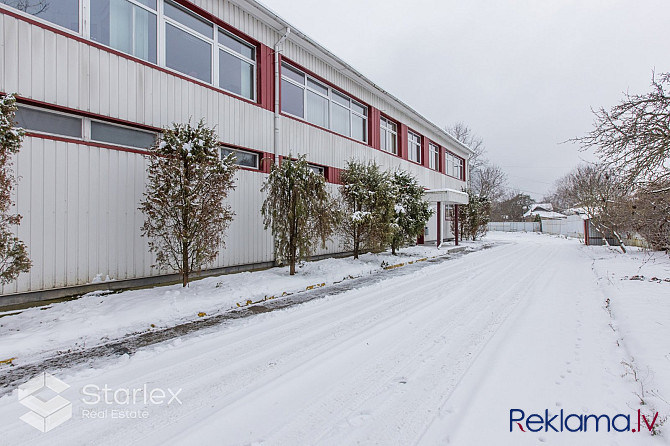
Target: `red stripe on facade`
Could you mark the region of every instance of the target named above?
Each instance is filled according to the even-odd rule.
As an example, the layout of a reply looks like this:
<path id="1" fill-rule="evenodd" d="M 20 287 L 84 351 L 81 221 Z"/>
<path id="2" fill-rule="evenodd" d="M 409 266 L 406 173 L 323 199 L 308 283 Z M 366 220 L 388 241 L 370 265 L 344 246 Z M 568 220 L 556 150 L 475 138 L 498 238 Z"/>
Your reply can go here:
<path id="1" fill-rule="evenodd" d="M 380 110 L 370 106 L 369 109 L 368 123 L 369 125 L 369 137 L 370 145 L 377 150 L 381 150 L 381 144 L 380 140 L 381 136 L 380 129 L 380 122 L 381 114 Z"/>
<path id="2" fill-rule="evenodd" d="M 408 160 L 408 127 L 402 123 L 398 123 L 398 156 L 405 160 Z"/>
<path id="3" fill-rule="evenodd" d="M 259 50 L 257 61 L 258 65 L 257 69 L 258 77 L 258 94 L 261 107 L 267 110 L 274 112 L 274 51 L 273 49 L 261 44 Z"/>

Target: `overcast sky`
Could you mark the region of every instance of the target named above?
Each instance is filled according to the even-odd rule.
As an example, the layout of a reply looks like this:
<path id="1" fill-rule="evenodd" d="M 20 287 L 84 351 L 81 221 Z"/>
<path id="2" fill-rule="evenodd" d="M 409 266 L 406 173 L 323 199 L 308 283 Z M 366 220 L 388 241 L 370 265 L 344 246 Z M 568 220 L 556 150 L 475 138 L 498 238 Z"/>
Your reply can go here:
<path id="1" fill-rule="evenodd" d="M 593 121 L 590 107 L 610 107 L 619 101 L 624 91 L 648 92 L 652 71 L 670 71 L 670 0 L 420 0 L 402 1 L 342 0 L 322 3 L 311 0 L 261 0 L 272 10 L 436 124 L 443 126 L 462 121 L 485 141 L 488 159 L 501 166 L 508 174 L 510 186 L 527 192 L 539 200 L 555 181 L 583 159 L 594 160 L 593 156 L 564 141 L 582 135 L 590 129 Z"/>

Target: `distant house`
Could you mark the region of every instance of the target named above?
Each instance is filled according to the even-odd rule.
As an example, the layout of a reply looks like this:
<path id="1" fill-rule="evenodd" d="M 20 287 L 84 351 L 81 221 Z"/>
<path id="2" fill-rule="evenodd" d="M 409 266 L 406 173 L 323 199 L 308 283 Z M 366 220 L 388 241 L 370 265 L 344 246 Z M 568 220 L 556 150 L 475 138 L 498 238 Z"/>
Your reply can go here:
<path id="1" fill-rule="evenodd" d="M 525 221 L 533 221 L 539 216 L 541 220 L 555 220 L 564 219 L 568 217 L 562 213 L 554 212 L 553 207 L 551 203 L 537 203 L 531 205 L 530 209 L 523 215 Z"/>

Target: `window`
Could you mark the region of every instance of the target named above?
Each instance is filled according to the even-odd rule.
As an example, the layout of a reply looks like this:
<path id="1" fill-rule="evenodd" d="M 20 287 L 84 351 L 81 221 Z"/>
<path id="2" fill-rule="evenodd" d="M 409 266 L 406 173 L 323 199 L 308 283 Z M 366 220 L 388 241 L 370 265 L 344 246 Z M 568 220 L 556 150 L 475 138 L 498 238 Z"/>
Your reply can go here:
<path id="1" fill-rule="evenodd" d="M 226 32 L 219 30 L 219 87 L 228 91 L 251 100 L 255 100 L 255 72 L 256 68 L 255 55 L 256 52 L 255 47 L 233 36 Z"/>
<path id="2" fill-rule="evenodd" d="M 408 159 L 417 163 L 421 163 L 421 136 L 412 132 L 413 131 L 408 131 Z"/>
<path id="3" fill-rule="evenodd" d="M 439 148 L 437 145 L 430 143 L 429 146 L 429 168 L 435 170 L 439 170 Z"/>
<path id="4" fill-rule="evenodd" d="M 232 154 L 234 158 L 234 163 L 240 166 L 247 167 L 255 169 L 259 169 L 259 156 L 257 153 L 224 147 L 221 147 L 221 155 L 222 159 Z"/>
<path id="5" fill-rule="evenodd" d="M 153 63 L 157 63 L 157 29 L 156 0 L 96 0 L 91 2 L 91 10 L 90 27 L 91 39 L 142 59 Z"/>
<path id="6" fill-rule="evenodd" d="M 30 106 L 20 105 L 16 114 L 17 125 L 29 131 L 44 133 L 90 141 L 102 142 L 115 145 L 146 149 L 152 146 L 156 139 L 156 133 L 115 124 L 93 120 L 79 116 L 66 114 Z"/>
<path id="7" fill-rule="evenodd" d="M 382 150 L 396 155 L 398 154 L 397 146 L 397 124 L 382 116 L 380 122 L 381 139 L 380 141 Z"/>
<path id="8" fill-rule="evenodd" d="M 28 107 L 20 105 L 16 114 L 16 120 L 18 125 L 26 130 L 78 138 L 82 138 L 82 129 L 83 119 L 81 118 L 62 114 L 50 111 Z"/>
<path id="9" fill-rule="evenodd" d="M 309 168 L 315 173 L 318 175 L 324 176 L 325 178 L 325 168 L 321 166 L 310 164 L 309 163 Z"/>
<path id="10" fill-rule="evenodd" d="M 208 83 L 212 82 L 212 63 L 213 25 L 166 0 L 164 4 L 165 22 L 165 42 L 166 66 L 180 72 Z"/>
<path id="11" fill-rule="evenodd" d="M 463 174 L 464 160 L 461 158 L 454 155 L 449 152 L 446 152 L 446 174 L 458 179 L 463 180 Z"/>
<path id="12" fill-rule="evenodd" d="M 0 0 L 0 3 L 2 3 L 22 11 L 76 32 L 79 32 L 79 0 Z"/>
<path id="13" fill-rule="evenodd" d="M 281 88 L 281 111 L 303 119 L 318 126 L 332 130 L 336 133 L 362 141 L 367 143 L 367 120 L 368 108 L 344 94 L 325 85 L 293 67 L 285 63 L 282 65 Z"/>
<path id="14" fill-rule="evenodd" d="M 143 131 L 113 124 L 105 123 L 97 121 L 91 121 L 91 140 L 95 141 L 104 142 L 112 144 L 146 149 L 152 146 L 156 139 L 156 134 L 151 132 Z"/>

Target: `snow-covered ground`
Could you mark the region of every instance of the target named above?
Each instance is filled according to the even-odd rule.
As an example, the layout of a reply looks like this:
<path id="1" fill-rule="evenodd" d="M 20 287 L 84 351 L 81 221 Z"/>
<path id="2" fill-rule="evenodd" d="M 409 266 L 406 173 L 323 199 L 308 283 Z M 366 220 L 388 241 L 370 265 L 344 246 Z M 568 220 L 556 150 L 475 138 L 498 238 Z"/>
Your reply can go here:
<path id="1" fill-rule="evenodd" d="M 667 257 L 656 256 L 638 271 L 647 254 L 620 255 L 605 248 L 581 246 L 578 241 L 543 235 L 492 233 L 489 237 L 497 246 L 338 295 L 235 321 L 214 332 L 193 335 L 137 351 L 131 356 L 112 358 L 88 369 L 50 370 L 71 387 L 61 394 L 72 402 L 73 418 L 51 431 L 43 434 L 18 419 L 28 410 L 18 403 L 16 393 L 0 398 L 0 438 L 3 444 L 190 444 L 339 445 L 362 444 L 402 445 L 583 444 L 667 444 L 667 425 L 660 427 L 662 434 L 652 437 L 642 422 L 642 433 L 593 431 L 593 418 L 587 432 L 523 432 L 509 419 L 512 408 L 530 414 L 559 414 L 630 415 L 632 427 L 637 429 L 637 410 L 647 417 L 658 410 L 657 424 L 670 413 L 668 379 L 670 283 L 628 280 L 625 276 L 670 277 Z M 143 388 L 164 390 L 166 401 L 145 401 L 143 391 L 135 402 L 123 396 Z M 106 384 L 109 404 L 94 397 Z M 83 321 L 91 307 L 70 310 Z M 176 392 L 180 401 L 166 402 Z M 347 275 L 338 265 L 337 276 Z M 143 418 L 119 418 L 122 414 Z M 23 316 L 28 323 L 36 316 Z"/>
<path id="2" fill-rule="evenodd" d="M 265 271 L 247 272 L 207 278 L 192 282 L 187 289 L 177 285 L 131 291 L 116 294 L 90 293 L 78 299 L 26 310 L 18 314 L 0 318 L 0 361 L 12 358 L 15 365 L 29 363 L 58 351 L 70 351 L 91 347 L 128 334 L 169 327 L 203 317 L 218 314 L 247 303 L 304 290 L 308 287 L 325 285 L 350 278 L 363 276 L 379 271 L 385 266 L 443 255 L 446 251 L 427 246 L 416 246 L 401 250 L 399 256 L 393 256 L 389 252 L 378 254 L 363 254 L 358 261 L 351 258 L 329 259 L 301 264 L 296 276 L 290 277 L 288 268 L 273 268 Z"/>

